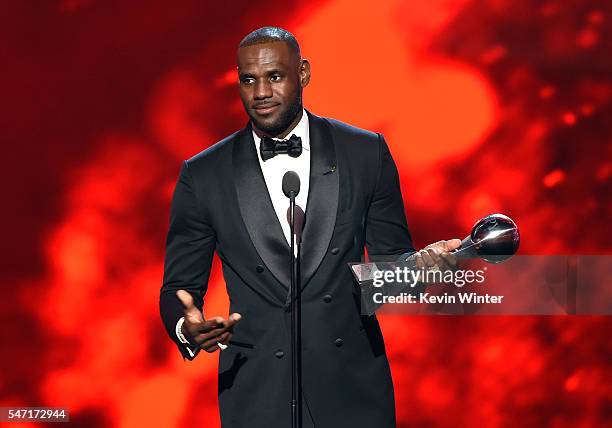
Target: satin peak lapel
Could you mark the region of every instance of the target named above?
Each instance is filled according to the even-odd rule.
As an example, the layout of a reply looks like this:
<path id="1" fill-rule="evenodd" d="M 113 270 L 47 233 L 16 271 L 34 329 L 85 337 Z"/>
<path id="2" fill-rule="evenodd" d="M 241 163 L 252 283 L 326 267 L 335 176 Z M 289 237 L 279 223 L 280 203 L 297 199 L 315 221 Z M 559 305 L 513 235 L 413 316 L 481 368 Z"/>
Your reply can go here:
<path id="1" fill-rule="evenodd" d="M 251 240 L 261 258 L 270 271 L 287 290 L 290 284 L 290 250 L 275 212 L 259 163 L 258 156 L 253 139 L 250 123 L 236 138 L 233 150 L 233 172 L 241 215 Z M 275 284 L 270 284 L 274 295 L 283 302 L 285 293 Z"/>
<path id="2" fill-rule="evenodd" d="M 325 256 L 333 233 L 337 214 L 339 190 L 339 180 L 337 168 L 335 148 L 330 125 L 326 120 L 308 112 L 309 116 L 309 124 L 311 155 L 311 163 L 308 200 L 306 210 L 301 252 L 301 272 L 302 288 L 306 286 Z"/>

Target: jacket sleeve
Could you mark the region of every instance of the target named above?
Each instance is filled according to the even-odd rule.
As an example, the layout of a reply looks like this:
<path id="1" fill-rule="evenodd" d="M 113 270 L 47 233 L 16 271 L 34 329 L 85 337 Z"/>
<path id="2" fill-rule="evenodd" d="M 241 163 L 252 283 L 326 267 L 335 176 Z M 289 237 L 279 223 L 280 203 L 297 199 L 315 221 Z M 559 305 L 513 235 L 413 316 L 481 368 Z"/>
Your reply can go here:
<path id="1" fill-rule="evenodd" d="M 366 223 L 366 245 L 370 259 L 374 261 L 395 261 L 399 255 L 407 255 L 414 252 L 410 233 L 407 225 L 400 185 L 398 172 L 396 166 L 383 136 L 379 134 L 379 149 L 377 182 L 369 205 Z"/>
<path id="2" fill-rule="evenodd" d="M 169 335 L 176 344 L 184 358 L 191 360 L 196 356 L 198 352 L 189 352 L 186 346 L 179 341 L 175 331 L 178 320 L 184 315 L 183 306 L 175 292 L 182 289 L 188 291 L 192 296 L 197 307 L 202 311 L 203 303 L 203 297 L 207 288 L 216 241 L 215 232 L 207 220 L 201 205 L 198 200 L 194 181 L 190 173 L 188 162 L 184 162 L 177 181 L 173 196 L 168 234 L 167 235 L 163 283 L 160 294 L 160 311 L 162 320 Z"/>

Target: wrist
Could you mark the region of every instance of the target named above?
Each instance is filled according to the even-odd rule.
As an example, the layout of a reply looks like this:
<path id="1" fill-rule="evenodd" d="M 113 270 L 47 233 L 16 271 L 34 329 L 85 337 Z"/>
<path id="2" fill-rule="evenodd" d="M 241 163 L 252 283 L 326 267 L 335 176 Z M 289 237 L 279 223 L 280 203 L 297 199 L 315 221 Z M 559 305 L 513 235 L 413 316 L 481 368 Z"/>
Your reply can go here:
<path id="1" fill-rule="evenodd" d="M 185 317 L 181 317 L 178 321 L 177 323 L 175 332 L 178 339 L 180 343 L 188 345 L 194 345 L 188 340 L 189 334 L 185 331 L 185 327 L 184 325 L 185 321 Z"/>

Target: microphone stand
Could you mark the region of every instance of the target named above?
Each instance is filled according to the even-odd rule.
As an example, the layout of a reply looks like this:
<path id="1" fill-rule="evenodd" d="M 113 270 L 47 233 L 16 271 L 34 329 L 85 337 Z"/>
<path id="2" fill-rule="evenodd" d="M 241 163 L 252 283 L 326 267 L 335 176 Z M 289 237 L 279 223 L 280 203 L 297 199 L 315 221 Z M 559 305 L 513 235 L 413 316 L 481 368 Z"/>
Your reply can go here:
<path id="1" fill-rule="evenodd" d="M 301 311 L 300 292 L 301 288 L 300 273 L 300 263 L 301 233 L 295 234 L 295 191 L 290 191 L 290 199 L 289 216 L 291 243 L 291 273 L 290 296 L 291 330 L 290 334 L 291 344 L 291 428 L 302 428 L 302 397 L 301 354 Z M 295 257 L 295 245 L 297 242 L 297 257 Z"/>
<path id="2" fill-rule="evenodd" d="M 287 216 L 290 227 L 290 247 L 291 279 L 289 297 L 290 316 L 291 366 L 291 428 L 302 428 L 302 387 L 301 364 L 301 309 L 300 292 L 301 288 L 300 281 L 300 248 L 302 231 L 305 220 L 305 215 L 301 208 L 294 203 L 300 189 L 300 180 L 298 174 L 292 170 L 284 173 L 282 185 L 283 193 L 291 200 Z"/>

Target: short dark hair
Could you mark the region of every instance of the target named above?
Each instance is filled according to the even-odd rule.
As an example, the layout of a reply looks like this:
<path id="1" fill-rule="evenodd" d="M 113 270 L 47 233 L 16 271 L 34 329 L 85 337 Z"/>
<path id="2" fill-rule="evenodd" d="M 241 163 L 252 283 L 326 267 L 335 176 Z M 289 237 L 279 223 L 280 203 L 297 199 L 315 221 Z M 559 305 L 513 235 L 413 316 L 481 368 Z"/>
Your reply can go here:
<path id="1" fill-rule="evenodd" d="M 276 42 L 284 42 L 300 57 L 300 47 L 294 35 L 283 28 L 271 26 L 267 26 L 254 30 L 243 38 L 238 47 L 242 47 L 265 43 Z"/>

